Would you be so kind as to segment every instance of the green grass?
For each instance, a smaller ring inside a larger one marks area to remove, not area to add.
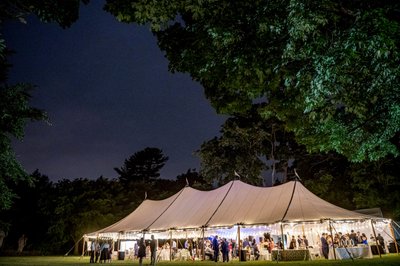
[[[204,261],[186,262],[159,262],[157,266],[194,266],[194,264],[198,266],[213,266],[217,265],[222,266],[224,265],[229,266],[250,266],[273,265],[286,265],[290,266],[305,265],[319,266],[344,265],[368,265],[391,266],[400,266],[400,255],[394,254],[383,255],[381,259],[380,257],[375,255],[373,259],[360,259],[352,261],[351,260],[335,261],[321,259],[313,261],[287,262],[257,261],[246,262],[232,261],[228,263]],[[82,257],[70,256],[66,257],[58,256],[22,256],[20,257],[0,257],[0,266],[11,266],[60,266],[89,265],[89,256]],[[104,265],[138,265],[138,261],[127,260],[116,260]],[[149,261],[145,260],[143,265],[148,266]]]

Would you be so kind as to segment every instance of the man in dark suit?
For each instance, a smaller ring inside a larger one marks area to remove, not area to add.
[[[213,248],[214,252],[214,261],[217,262],[218,262],[219,256],[219,249],[218,236],[216,235],[213,240],[212,243]]]
[[[151,235],[150,247],[151,259],[150,265],[155,266],[157,257],[157,243],[154,237],[154,235]]]
[[[323,233],[320,240],[321,242],[321,247],[323,255],[326,259],[328,259],[329,251],[329,247],[326,237],[326,235],[327,234]]]

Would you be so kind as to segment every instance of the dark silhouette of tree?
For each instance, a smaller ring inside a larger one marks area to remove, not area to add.
[[[211,183],[206,181],[200,173],[195,170],[197,169],[188,169],[186,173],[181,174],[176,177],[176,182],[181,188],[187,185],[194,188],[199,189],[210,189],[211,187]]]
[[[16,196],[15,192],[10,189],[10,185],[20,182],[32,182],[29,175],[24,171],[19,163],[16,159],[11,144],[11,138],[22,139],[24,134],[24,127],[28,121],[32,121],[43,120],[47,117],[44,111],[34,108],[30,106],[31,91],[33,87],[31,84],[22,84],[11,85],[7,83],[8,71],[10,67],[7,58],[11,53],[2,35],[0,35],[0,192],[0,210],[9,209]],[[18,20],[26,24],[25,18],[30,15],[34,14],[41,20],[47,22],[55,22],[64,28],[68,27],[78,19],[80,3],[88,4],[89,0],[56,1],[48,0],[41,1],[31,0],[6,0],[0,2],[0,27],[5,21],[12,20]]]
[[[29,105],[30,98],[29,91],[29,86],[22,84],[10,87],[0,82],[0,189],[1,193],[0,198],[0,210],[10,208],[13,200],[16,195],[10,186],[21,181],[25,182],[29,182],[30,177],[25,172],[15,157],[11,144],[11,139],[13,138],[22,139],[24,134],[24,127],[28,120],[41,120],[46,117],[45,113],[38,109],[34,108]]]
[[[11,186],[12,190],[18,195],[14,200],[12,207],[11,209],[0,212],[0,219],[5,223],[9,224],[8,228],[3,227],[0,229],[8,229],[8,235],[6,241],[6,243],[12,240],[16,241],[23,233],[28,237],[29,245],[26,247],[28,251],[33,247],[40,249],[45,245],[45,241],[49,239],[46,236],[48,227],[50,226],[50,219],[53,212],[48,209],[52,201],[52,185],[47,176],[40,174],[37,169],[30,177],[30,183],[26,182],[20,182]]]
[[[91,0],[75,0],[65,1],[43,0],[38,1],[36,0],[5,0],[0,2],[0,23],[6,20],[18,20],[26,24],[26,17],[33,14],[37,16],[42,22],[56,22],[63,28],[70,27],[79,17],[79,8],[81,3],[88,4]]]
[[[71,180],[64,179],[56,183],[54,187],[54,199],[55,204],[51,221],[51,225],[48,229],[48,233],[51,237],[52,243],[57,243],[58,252],[68,250],[71,246],[75,246],[74,254],[78,254],[79,242],[84,233],[91,232],[110,224],[121,218],[120,208],[118,208],[120,197],[117,193],[121,191],[119,182],[101,177],[96,180],[82,179],[82,178]]]
[[[231,180],[240,178],[243,181],[252,184],[259,185],[274,184],[278,178],[277,173],[279,172],[280,179],[286,180],[289,161],[296,159],[296,152],[305,152],[305,147],[297,144],[292,133],[286,132],[283,123],[275,119],[263,119],[258,113],[255,108],[244,114],[239,114],[228,118],[222,126],[220,131],[221,135],[203,143],[198,153],[201,159],[201,173],[207,181],[211,183],[215,181],[219,184],[223,184]],[[270,180],[265,180],[263,173],[268,170]]]
[[[232,115],[247,112],[255,104],[262,104],[258,110],[265,119],[274,118],[284,122],[286,130],[294,133],[298,142],[306,147],[309,152],[325,152],[334,151],[355,162],[377,160],[390,154],[399,155],[400,151],[391,141],[399,130],[400,96],[400,40],[398,36],[400,25],[400,2],[368,0],[360,1],[339,1],[335,0],[315,1],[294,0],[290,1],[207,1],[191,2],[176,0],[146,1],[109,0],[105,9],[122,21],[149,25],[158,39],[158,44],[168,57],[170,70],[188,73],[203,86],[205,94],[217,112]]]
[[[160,171],[165,164],[168,159],[163,153],[161,149],[148,147],[143,150],[137,152],[127,159],[125,160],[124,165],[120,168],[113,168],[119,175],[119,180],[124,184],[135,183],[140,182],[145,183],[149,181],[154,181],[160,177]]]

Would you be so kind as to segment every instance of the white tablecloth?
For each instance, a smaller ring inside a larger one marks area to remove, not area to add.
[[[185,249],[180,249],[179,251],[178,249],[177,258],[179,260],[189,260],[191,258],[189,250]]]
[[[373,258],[373,256],[371,250],[369,246],[364,246],[366,247],[356,247],[340,248],[335,248],[336,255],[336,259],[340,259],[363,258]],[[329,253],[329,259],[335,259],[334,255],[333,250],[334,249],[330,248]]]

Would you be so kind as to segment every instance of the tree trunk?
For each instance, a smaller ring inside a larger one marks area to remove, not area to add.
[[[76,256],[80,255],[79,254],[80,240],[76,241],[78,242],[75,241],[74,250],[73,254]]]

